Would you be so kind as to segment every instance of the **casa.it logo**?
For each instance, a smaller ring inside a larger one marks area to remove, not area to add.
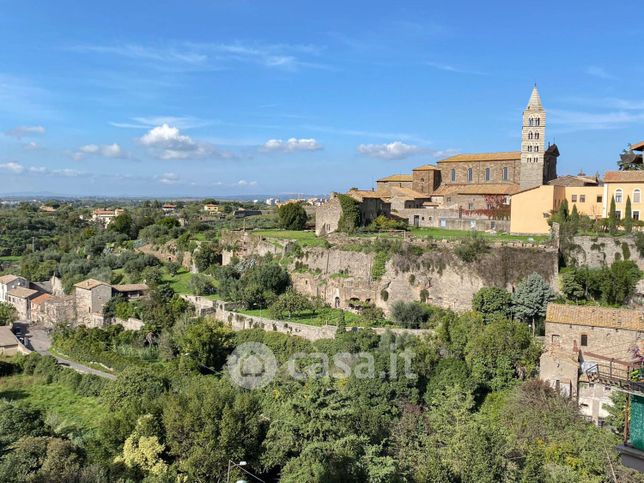
[[[259,389],[264,387],[270,383],[274,377],[277,371],[277,362],[272,350],[263,344],[256,342],[248,342],[237,346],[227,360],[227,369],[233,382],[242,388],[251,389]]]

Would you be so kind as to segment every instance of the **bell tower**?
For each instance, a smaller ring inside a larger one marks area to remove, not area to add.
[[[536,84],[533,89],[527,106],[523,113],[521,151],[520,184],[522,190],[542,185],[546,181],[544,160],[545,156],[545,141],[546,113],[543,108],[538,90]]]

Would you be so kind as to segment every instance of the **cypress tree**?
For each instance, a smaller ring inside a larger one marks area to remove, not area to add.
[[[625,211],[624,224],[625,232],[627,233],[631,233],[632,231],[633,226],[632,209],[630,196],[628,196],[626,202]]]
[[[608,224],[610,234],[615,234],[617,231],[617,226],[618,222],[617,218],[616,209],[615,199],[613,195],[611,198],[609,213]]]

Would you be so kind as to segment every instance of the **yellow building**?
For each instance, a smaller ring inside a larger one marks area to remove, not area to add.
[[[524,190],[512,196],[511,203],[511,215],[510,232],[518,234],[547,234],[551,231],[548,222],[551,215],[552,211],[558,209],[561,204],[566,197],[566,189],[564,186],[550,185],[543,185],[537,187]]]
[[[644,191],[644,171],[610,171],[605,173],[603,196],[604,200],[603,207],[603,217],[608,217],[610,210],[611,201],[614,197],[617,214],[619,219],[624,218],[627,199],[630,198],[633,219],[638,220],[642,219],[644,214],[644,206],[642,198],[642,194]]]

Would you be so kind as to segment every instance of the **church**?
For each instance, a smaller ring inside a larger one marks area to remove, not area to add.
[[[397,174],[377,180],[375,190],[350,190],[347,194],[359,202],[363,224],[367,225],[380,215],[408,220],[409,224],[418,227],[439,227],[457,229],[499,230],[509,231],[510,198],[517,193],[544,185],[557,178],[557,161],[559,154],[556,144],[546,145],[546,129],[547,119],[538,90],[535,84],[522,117],[522,133],[520,150],[485,153],[459,154],[438,161],[436,165],[428,164],[413,169],[411,174]],[[332,194],[331,200],[318,210],[319,221],[316,221],[316,233],[321,236],[337,230],[338,209],[333,205],[339,205]]]

